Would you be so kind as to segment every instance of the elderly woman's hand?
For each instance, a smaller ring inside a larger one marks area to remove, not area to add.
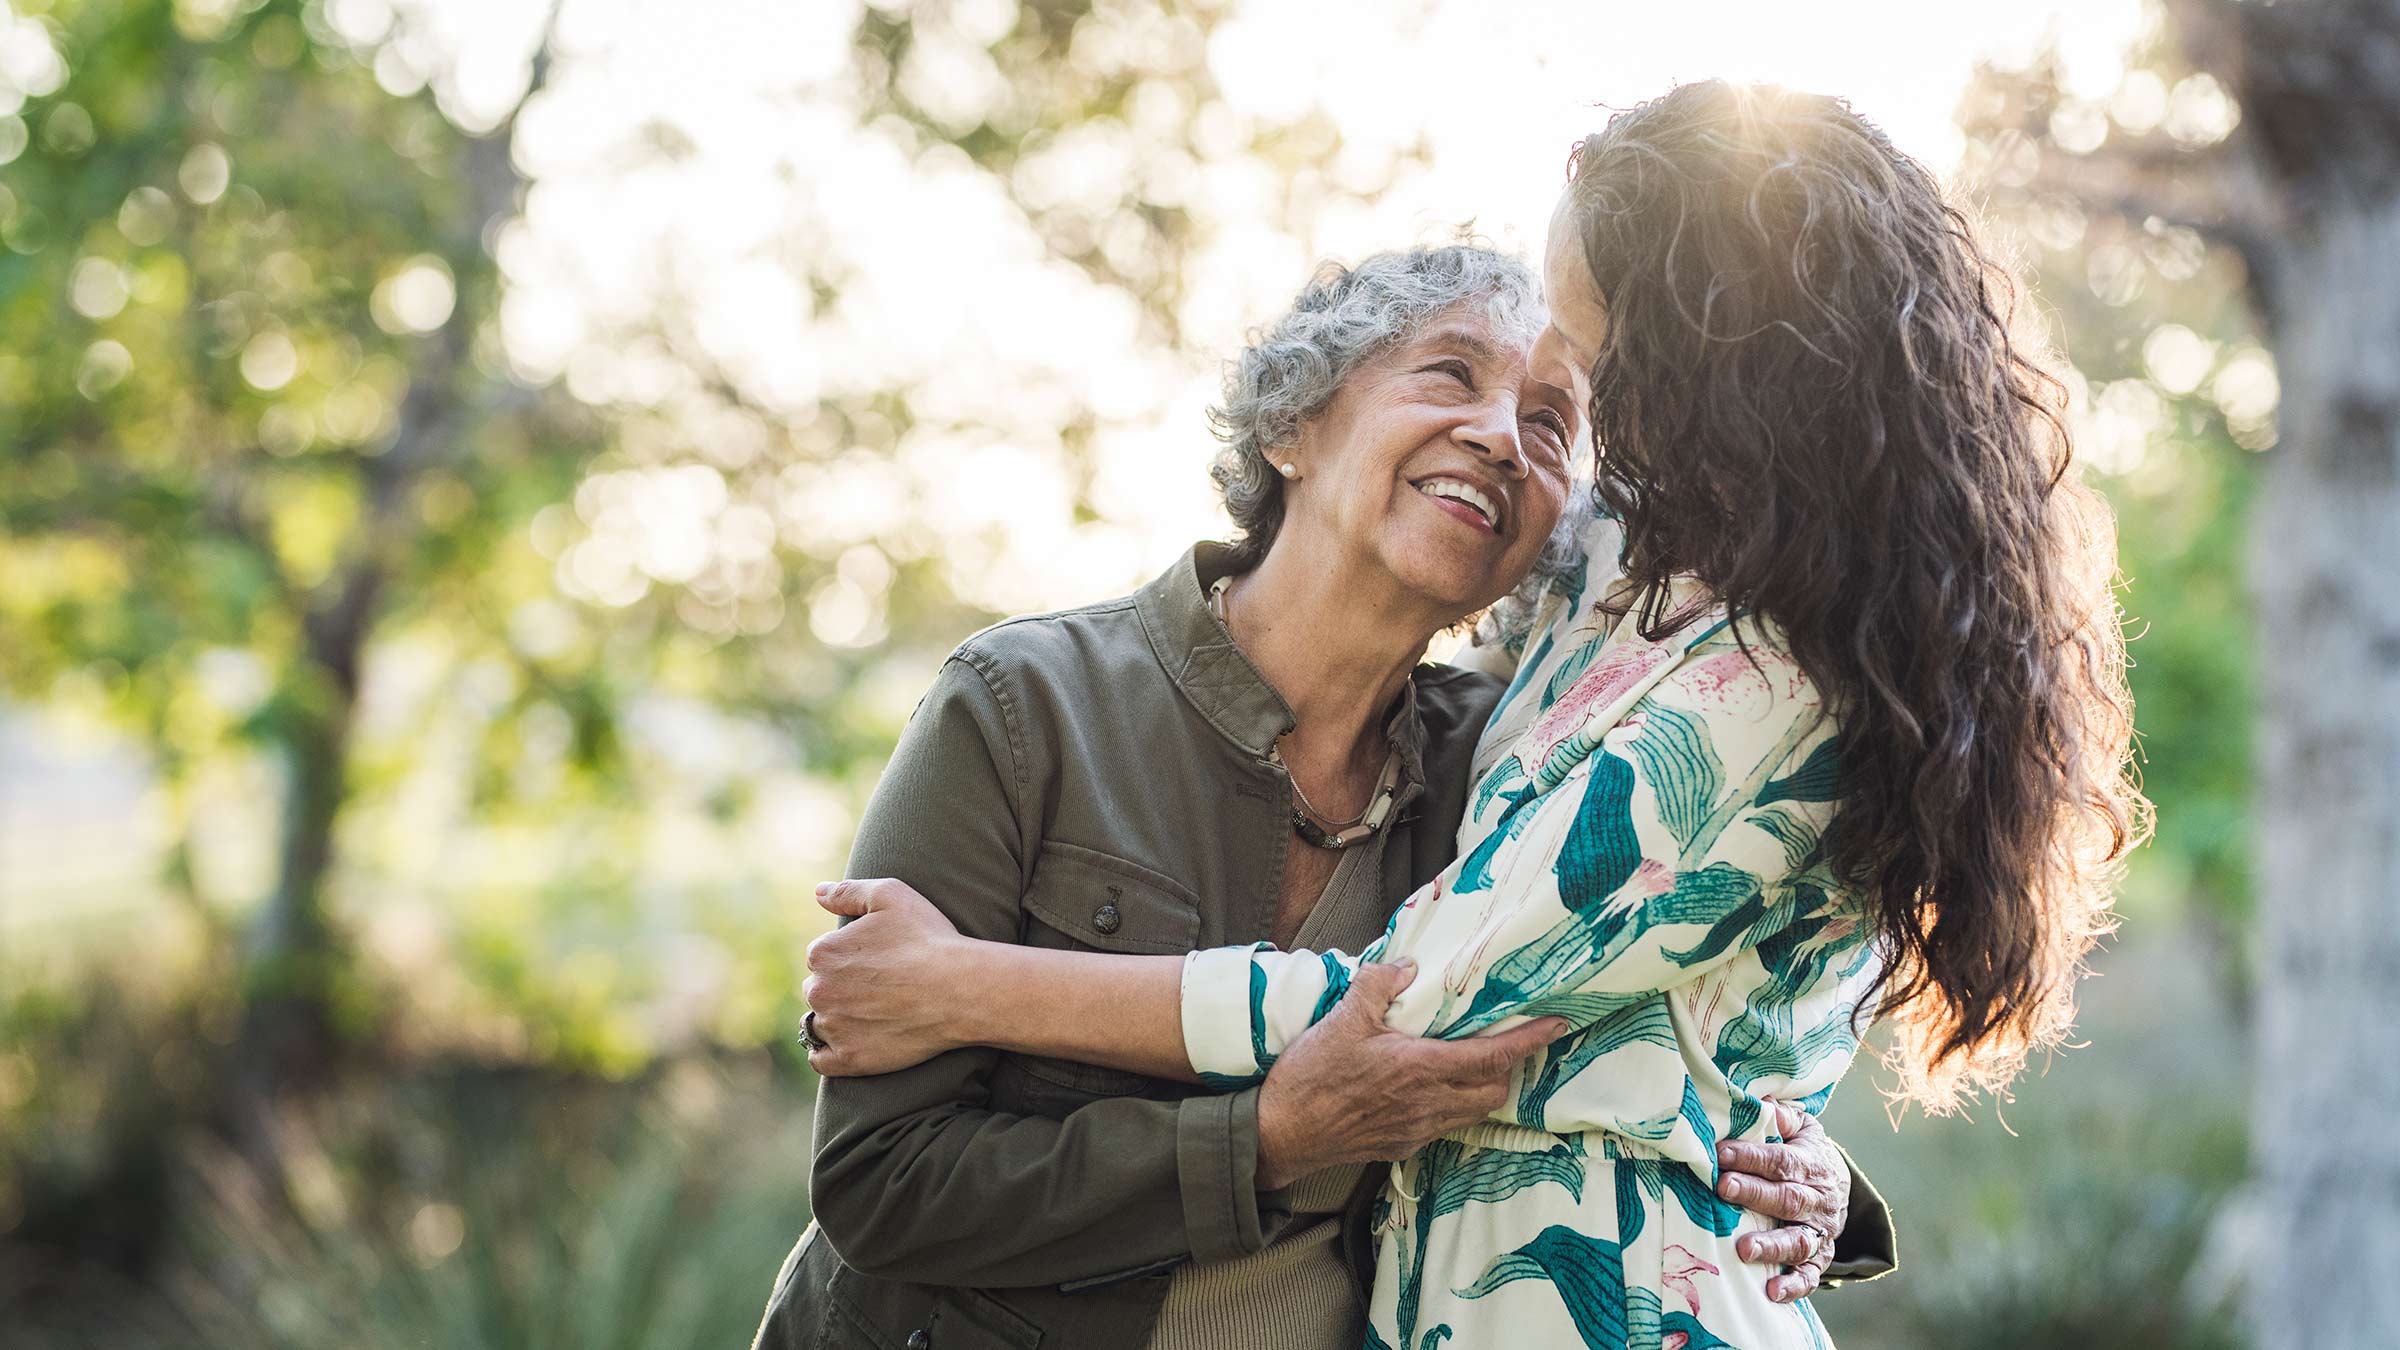
[[[811,1010],[807,1027],[818,1044],[809,1049],[808,1060],[817,1073],[838,1078],[898,1071],[968,1043],[950,1016],[968,985],[959,974],[972,945],[928,899],[893,878],[834,882],[818,887],[818,904],[851,921],[810,943],[807,955],[809,974],[801,988]]]
[[[1815,1117],[1780,1102],[1771,1102],[1782,1145],[1729,1141],[1719,1144],[1720,1196],[1755,1212],[1786,1221],[1787,1226],[1740,1236],[1735,1251],[1746,1261],[1786,1268],[1767,1283],[1769,1298],[1786,1304],[1814,1292],[1832,1259],[1834,1242],[1847,1223],[1850,1188],[1849,1165]]]

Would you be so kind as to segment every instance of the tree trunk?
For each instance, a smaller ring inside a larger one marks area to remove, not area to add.
[[[234,1050],[226,1123],[239,1150],[255,1166],[271,1174],[280,1170],[274,1109],[289,1091],[321,1082],[336,1058],[335,1003],[349,951],[328,909],[327,887],[334,859],[334,830],[347,793],[348,754],[364,656],[382,588],[382,568],[370,557],[353,563],[330,606],[309,614],[304,624],[307,654],[283,739],[287,770],[275,890],[245,936],[241,962],[242,1022]]]
[[[2400,1344],[2400,1001],[2400,201],[2320,200],[2307,229],[2272,247],[2275,343],[2283,389],[2280,445],[2271,455],[2252,547],[2263,666],[2257,815],[2261,923],[2253,1148],[2268,1222],[2251,1302],[2260,1350],[2328,1350]]]
[[[305,715],[286,738],[287,783],[279,841],[279,864],[275,889],[246,936],[242,962],[244,1018],[236,1056],[245,1096],[269,1100],[287,1085],[317,1078],[330,1055],[331,1001],[343,951],[325,906],[325,885],[331,869],[333,827],[343,799],[349,713],[346,697],[342,708]]]

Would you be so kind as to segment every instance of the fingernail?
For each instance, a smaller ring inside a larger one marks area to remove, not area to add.
[[[1411,958],[1401,957],[1391,963],[1402,971],[1413,972],[1416,967],[1416,963]]]
[[[829,882],[824,882],[818,884],[815,888],[815,894],[821,897],[829,892],[833,888],[833,883]]]
[[[1717,1156],[1720,1163],[1730,1165],[1734,1157],[1734,1152],[1730,1145],[1721,1143],[1717,1149]]]

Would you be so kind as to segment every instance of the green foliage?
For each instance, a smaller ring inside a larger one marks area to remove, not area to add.
[[[2140,119],[2141,99],[2077,103],[2058,92],[2049,65],[2024,71],[1985,70],[1966,95],[1961,117],[1970,141],[1963,175],[1986,200],[1986,214],[2023,256],[2049,336],[2073,366],[2081,451],[2116,508],[2144,789],[2157,805],[2156,839],[2137,856],[2128,906],[2135,914],[2193,913],[2236,947],[2250,910],[2248,790],[2255,703],[2256,624],[2246,586],[2249,502],[2259,480],[2258,452],[2274,442],[2275,378],[2246,297],[2241,259],[2155,217],[2122,220],[2106,212],[2107,195],[2130,185],[2093,181],[2090,201],[2055,188],[2079,157],[2050,128],[2095,123],[2120,138],[2129,132],[2111,117]],[[2169,47],[2133,53],[2126,84],[2167,91],[2183,73]]]
[[[24,1223],[0,1245],[0,1316],[27,1350],[109,1347],[451,1347],[493,1350],[667,1350],[747,1343],[783,1255],[807,1224],[807,1102],[754,1054],[730,1060],[683,1059],[625,1085],[514,1069],[440,1069],[354,1082],[309,1108],[286,1111],[280,1125],[286,1180],[271,1180],[197,1136],[137,1168],[112,1159],[110,1186],[83,1189],[74,1202],[104,1211],[105,1224]],[[53,1060],[54,1090],[81,1087],[79,1067]],[[133,1247],[94,1248],[95,1231]],[[79,1230],[80,1248],[57,1240]]]
[[[2214,1118],[2186,1137],[2171,1129],[2097,1130],[2069,1152],[2063,1140],[2023,1175],[1950,1172],[1904,1213],[1904,1272],[1856,1290],[1821,1296],[1817,1302],[1842,1344],[1863,1349],[1931,1345],[1979,1350],[2035,1346],[2119,1346],[2158,1350],[2233,1350],[2244,1343],[2229,1291],[2202,1283],[2214,1223],[2243,1162],[2239,1128]],[[1873,1164],[1886,1184],[1917,1179],[1878,1157]]]
[[[440,59],[407,3],[381,35],[338,30],[320,0],[62,0],[20,6],[58,54],[64,79],[25,102],[26,146],[0,174],[0,693],[108,722],[136,739],[166,792],[168,890],[208,914],[215,943],[247,934],[248,986],[334,1007],[404,1016],[425,984],[355,960],[382,900],[437,899],[448,961],[476,987],[418,1010],[432,1023],[515,1017],[514,1043],[574,1063],[625,1073],[654,1048],[640,1006],[657,994],[662,910],[711,909],[745,991],[791,964],[775,949],[806,930],[802,877],[754,873],[668,895],[639,852],[662,819],[687,813],[722,835],[757,834],[774,781],[812,780],[831,812],[863,799],[907,709],[894,695],[991,612],[952,593],[960,548],[902,510],[858,538],[823,503],[898,480],[850,471],[894,459],[919,427],[928,390],[904,378],[791,406],[748,386],[673,295],[591,344],[641,352],[662,395],[622,397],[523,374],[500,322],[509,283],[494,259],[526,196],[513,113],[474,131],[446,116]],[[1185,266],[1212,230],[1182,200],[1193,180],[1158,167],[1257,160],[1297,185],[1267,223],[1288,232],[1365,180],[1353,165],[1337,188],[1324,172],[1340,142],[1320,118],[1285,127],[1229,113],[1206,66],[1207,38],[1228,12],[1212,0],[1142,7],[1072,2],[1025,5],[973,34],[941,15],[863,11],[839,88],[859,128],[930,168],[981,174],[1051,256],[1135,302],[1147,341],[1175,349]],[[1144,168],[1095,200],[1043,191],[1063,136],[1113,138]],[[997,73],[984,106],[936,101],[910,69],[938,44]],[[221,868],[225,775],[238,770],[269,793],[242,822],[271,868]],[[854,280],[802,231],[779,259],[821,316]],[[1070,405],[1041,434],[1081,494],[1103,418]],[[699,570],[657,561],[646,533],[680,509],[704,545]],[[746,1017],[713,1029],[740,1041],[778,1034],[797,998],[745,995]],[[629,177],[679,154],[671,128],[648,126],[620,150]],[[935,398],[943,435],[1006,412]],[[399,49],[434,78],[415,92],[375,64]],[[544,37],[526,103],[539,101],[553,56]],[[684,750],[686,724],[700,722],[721,749]],[[837,600],[860,613],[832,629],[813,622]],[[838,861],[838,823],[811,867]],[[496,870],[504,852],[553,860]],[[801,181],[797,208],[834,185]]]
[[[631,1089],[611,1089],[538,1075],[466,1073],[347,1101],[306,1137],[323,1169],[303,1168],[288,1207],[260,1196],[237,1166],[220,1160],[200,1169],[210,1198],[194,1206],[189,1248],[208,1282],[178,1301],[209,1346],[438,1346],[495,1350],[642,1350],[743,1344],[755,1328],[780,1259],[806,1225],[806,1101],[768,1091],[755,1060],[730,1067],[688,1060]]]

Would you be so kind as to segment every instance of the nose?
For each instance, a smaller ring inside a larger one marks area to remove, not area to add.
[[[1453,441],[1501,471],[1521,477],[1527,470],[1518,424],[1516,402],[1512,396],[1496,392],[1484,400],[1453,429]]]

